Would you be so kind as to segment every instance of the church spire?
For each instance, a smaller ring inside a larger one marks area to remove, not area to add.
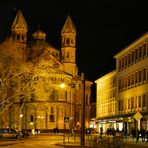
[[[74,25],[70,16],[69,14],[68,16],[63,27],[61,32],[62,40],[62,47],[75,47],[76,41],[75,42],[76,34],[76,30],[75,25]]]
[[[28,29],[28,27],[24,17],[20,9],[17,13],[15,18],[13,22],[11,27],[13,38],[18,41],[25,42],[26,42],[27,38],[27,34],[26,36]]]
[[[76,30],[75,25],[74,25],[70,16],[69,14],[68,16],[63,27],[61,34],[68,33],[72,33],[76,34]]]

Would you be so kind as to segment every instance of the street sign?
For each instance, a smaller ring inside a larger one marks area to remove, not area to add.
[[[142,118],[142,116],[138,111],[133,117],[138,121]]]
[[[64,122],[69,122],[69,117],[67,116],[64,117]]]

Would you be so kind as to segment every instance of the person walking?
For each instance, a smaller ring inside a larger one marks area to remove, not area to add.
[[[148,141],[148,130],[147,128],[145,135],[146,133],[146,144]]]
[[[145,142],[145,129],[143,128],[142,127],[141,132],[142,142]]]
[[[103,129],[104,128],[100,127],[100,137],[102,138],[103,133]]]
[[[136,137],[136,130],[133,126],[131,133],[132,131],[132,135],[133,141]]]

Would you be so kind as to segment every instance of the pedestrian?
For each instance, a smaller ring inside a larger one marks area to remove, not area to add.
[[[148,128],[146,131],[146,140],[147,138],[146,142],[147,144],[148,140]]]
[[[113,138],[115,135],[115,130],[116,129],[112,128],[112,132]]]
[[[124,133],[125,138],[127,139],[127,137],[128,133],[127,128],[125,128]]]
[[[136,142],[137,144],[139,140],[139,136],[140,132],[137,127],[136,132]]]
[[[142,127],[141,132],[142,142],[145,142],[145,129],[143,128]]]
[[[136,130],[133,126],[131,133],[132,131],[132,135],[133,141],[135,137],[136,139]]]
[[[107,132],[108,137],[110,133],[110,129],[108,127]]]
[[[100,137],[102,138],[103,133],[103,129],[104,128],[100,127]]]

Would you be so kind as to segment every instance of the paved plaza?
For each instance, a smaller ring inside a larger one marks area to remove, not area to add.
[[[82,147],[92,148],[97,147],[93,145],[92,146],[92,141],[91,136],[85,136],[85,146],[81,146],[80,141],[80,137],[76,136],[77,137],[71,136],[67,137],[69,136],[63,137],[63,135],[61,134],[49,134],[43,135],[45,134],[39,135],[40,134],[36,135],[32,135],[31,137],[24,139],[19,139],[21,140],[15,139],[1,139],[0,142],[0,148],[6,147],[7,145],[7,148],[20,148],[18,147],[24,148],[28,147],[29,148],[40,148],[38,147],[47,148],[55,148],[66,147],[64,148],[75,147],[77,148]],[[136,141],[131,138],[133,137],[129,137],[125,140],[126,144],[124,147],[129,148],[133,148],[131,147],[138,148],[148,147],[148,143],[142,141],[141,139],[140,139],[137,144]],[[109,147],[111,146],[107,145],[103,147]],[[96,146],[99,148],[101,146]]]

